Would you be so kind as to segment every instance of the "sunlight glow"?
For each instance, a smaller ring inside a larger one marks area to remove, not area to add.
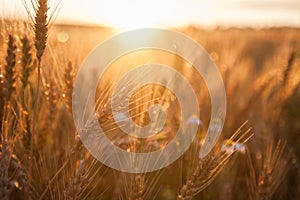
[[[178,5],[180,4],[180,0],[176,5],[175,2],[171,0],[154,0],[150,1],[146,0],[134,0],[126,1],[122,0],[98,1],[94,1],[92,5],[88,4],[79,3],[80,0],[73,0],[73,6],[76,5],[81,8],[78,8],[73,10],[81,10],[85,17],[90,19],[90,22],[102,25],[107,25],[115,28],[124,29],[128,29],[156,27],[161,27],[168,26],[175,21],[180,22],[179,18],[183,18],[186,13],[178,11]],[[67,5],[63,6],[66,7],[70,4],[66,0]],[[74,12],[71,16],[78,16]]]
[[[108,8],[102,16],[105,16],[104,20],[109,24],[115,27],[118,27],[122,29],[130,29],[148,27],[153,27],[158,25],[163,27],[163,19],[170,17],[168,12],[161,9],[167,7],[171,4],[168,0],[162,1],[157,0],[147,1],[137,0],[133,0],[128,3],[128,1],[123,1],[113,0],[111,1],[107,1],[105,6]],[[112,9],[115,12],[111,13]]]
[[[195,0],[96,0],[63,0],[60,11],[55,21],[59,23],[98,25],[111,27],[124,30],[140,28],[147,28],[151,27],[162,28],[173,26],[179,26],[191,24],[199,25],[204,27],[225,26],[253,26],[257,27],[274,26],[295,26],[300,27],[300,0],[211,0],[207,1]],[[17,17],[21,13],[25,14],[22,5],[22,0],[0,0],[0,15],[3,17]],[[61,0],[50,0],[50,2],[58,2]],[[30,3],[31,0],[24,0]]]
[[[96,0],[98,1],[90,0],[65,0],[61,12],[61,18],[67,19],[69,17],[71,21],[82,21],[85,23],[89,22],[93,24],[110,26],[116,28],[126,30],[130,29],[156,27],[163,28],[173,26],[180,26],[190,24],[196,24],[207,27],[219,25],[224,26],[258,26],[287,25],[300,26],[300,0],[260,0],[211,0],[207,1],[201,0]]]

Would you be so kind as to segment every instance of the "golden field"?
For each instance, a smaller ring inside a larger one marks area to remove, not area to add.
[[[132,174],[120,172],[107,167],[92,157],[82,144],[75,128],[72,113],[72,92],[77,71],[89,52],[99,44],[119,32],[110,28],[66,25],[50,25],[35,18],[34,23],[2,20],[0,27],[0,106],[1,130],[0,179],[0,199],[171,199],[300,199],[300,30],[296,28],[273,28],[259,29],[217,28],[208,30],[195,26],[172,28],[192,38],[204,47],[221,72],[227,95],[227,114],[224,129],[213,151],[203,159],[198,159],[197,153],[208,127],[210,116],[210,103],[208,94],[201,76],[196,74],[188,63],[178,57],[165,52],[144,51],[131,53],[115,61],[99,82],[97,96],[98,109],[96,111],[100,125],[108,132],[108,136],[119,147],[129,151],[146,152],[164,147],[173,137],[180,120],[180,105],[172,93],[160,86],[147,86],[136,92],[131,99],[131,113],[136,123],[143,125],[149,122],[146,107],[161,101],[168,113],[165,132],[149,139],[135,139],[123,136],[113,119],[109,99],[114,82],[131,68],[145,62],[163,63],[172,66],[185,75],[196,91],[201,113],[197,137],[187,152],[178,160],[162,170],[144,174]]]

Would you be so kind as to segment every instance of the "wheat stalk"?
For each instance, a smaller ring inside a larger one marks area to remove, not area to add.
[[[75,143],[71,150],[69,156],[68,154],[67,158],[63,164],[56,172],[52,178],[51,178],[47,184],[46,188],[44,189],[39,198],[39,200],[43,200],[46,195],[48,191],[53,183],[57,178],[60,174],[65,168],[67,166],[71,159],[71,155],[72,156],[76,155],[76,153],[80,152],[82,147],[82,143],[80,137],[78,136],[76,136],[75,141]]]
[[[32,124],[32,128],[31,143],[30,154],[29,158],[32,159],[33,157],[33,151],[34,135],[33,135],[36,131],[36,127],[35,127],[38,115],[37,112],[39,100],[39,93],[41,74],[41,60],[45,50],[47,42],[47,38],[48,28],[49,23],[47,14],[48,8],[48,0],[37,0],[36,3],[36,7],[32,1],[32,5],[35,12],[35,16],[33,21],[34,23],[35,43],[34,43],[36,50],[36,57],[38,61],[38,67],[37,82],[36,95],[34,103],[34,108]],[[26,3],[27,2],[24,2],[25,8],[26,8],[29,15],[31,17],[30,12]],[[31,177],[31,165],[30,163],[28,174],[29,172],[28,177]]]
[[[11,156],[11,151],[8,143],[5,139],[2,143],[1,147],[0,162],[0,195],[1,199],[8,200],[9,200],[11,192],[12,192],[14,185],[13,181],[9,179],[8,169],[10,164],[9,164]]]
[[[12,142],[7,137],[3,136],[2,137],[1,147],[0,158],[0,198],[4,200],[14,199],[13,198],[13,190],[17,188],[26,190],[27,185],[24,170],[20,164],[20,162],[17,157],[13,153],[13,149],[11,144]]]

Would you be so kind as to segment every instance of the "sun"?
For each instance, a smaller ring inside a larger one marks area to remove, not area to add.
[[[124,30],[141,28],[158,27],[163,27],[170,26],[173,13],[172,4],[167,0],[163,1],[155,0],[150,1],[140,0],[132,0],[128,1],[120,0],[113,0],[109,1],[102,2],[102,12],[99,12],[95,20],[101,20],[101,22],[106,24],[115,28]]]

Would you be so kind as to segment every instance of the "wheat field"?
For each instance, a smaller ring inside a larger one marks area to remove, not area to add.
[[[83,61],[92,49],[113,35],[117,34],[117,30],[101,27],[62,25],[52,23],[46,0],[38,0],[34,10],[28,9],[29,21],[22,21],[2,19],[0,23],[0,193],[0,199],[128,199],[133,200],[152,199],[177,200],[198,199],[300,199],[300,29],[287,27],[258,29],[221,28],[207,29],[191,26],[172,29],[192,38],[205,48],[221,73],[227,94],[227,115],[222,134],[212,152],[200,160],[197,155],[203,138],[208,128],[211,105],[208,92],[201,76],[194,73],[193,68],[183,59],[165,52],[146,50],[132,53],[113,62],[98,84],[96,97],[98,121],[114,144],[127,151],[148,152],[165,147],[175,135],[180,119],[180,105],[172,93],[162,86],[145,86],[136,92],[130,99],[130,113],[136,123],[142,126],[148,123],[147,107],[159,102],[163,105],[168,115],[164,131],[149,139],[140,139],[125,137],[114,121],[110,105],[110,98],[114,84],[124,73],[138,64],[149,62],[163,63],[172,66],[186,76],[187,80],[196,88],[201,116],[196,139],[182,157],[164,169],[148,173],[134,174],[121,172],[107,167],[92,156],[82,143],[75,127],[72,112],[72,94],[76,75]]]

